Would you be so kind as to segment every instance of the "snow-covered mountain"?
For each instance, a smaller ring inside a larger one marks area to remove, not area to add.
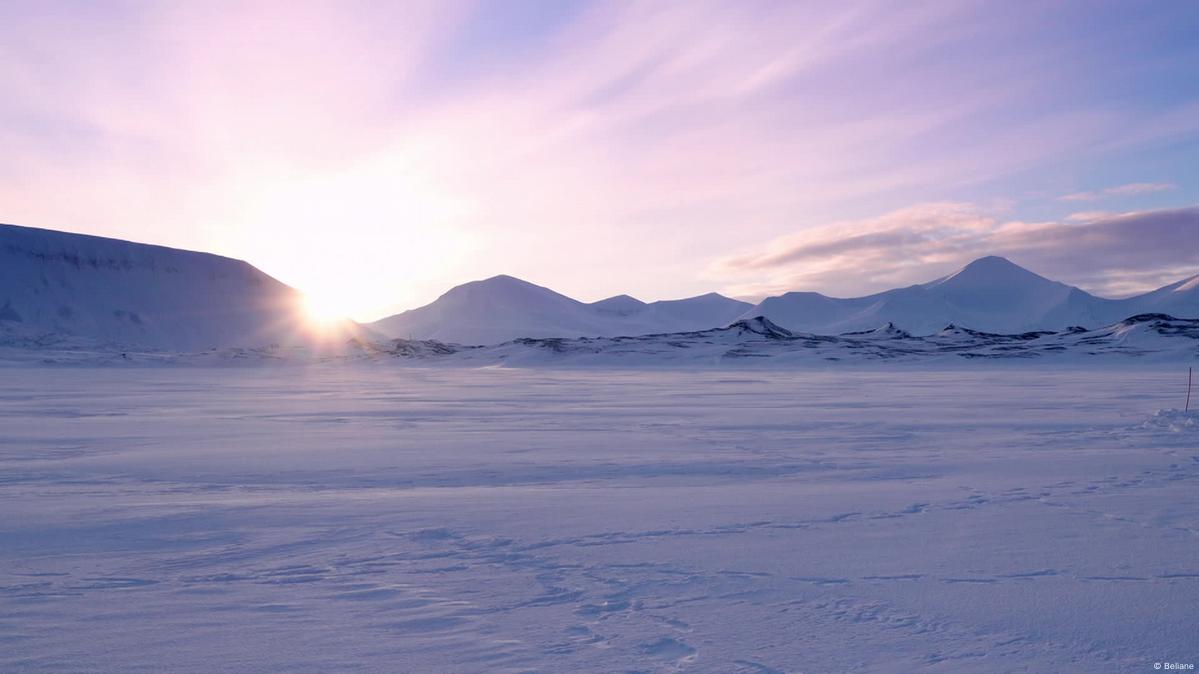
[[[646,303],[626,295],[622,295],[592,303],[590,306],[606,312],[613,312],[640,324],[640,334],[690,331],[725,325],[737,319],[752,304],[713,293],[677,300],[665,300]],[[624,326],[613,326],[618,329],[625,329]]]
[[[0,224],[0,342],[9,345],[131,346],[169,351],[194,351],[214,348],[344,344],[352,336],[362,343],[385,337],[475,345],[499,344],[520,338],[592,338],[693,333],[763,316],[786,330],[825,335],[870,332],[860,340],[890,340],[896,335],[934,335],[949,323],[985,333],[1012,334],[1114,324],[1132,315],[1155,314],[1199,319],[1199,275],[1142,295],[1118,300],[1101,298],[1033,273],[1000,257],[985,257],[935,281],[858,298],[840,299],[809,292],[791,292],[753,305],[713,293],[685,299],[646,303],[625,294],[588,304],[508,275],[459,285],[428,305],[377,321],[367,328],[348,321],[317,329],[304,311],[302,294],[244,262],[220,256],[92,236]]]
[[[1121,300],[1113,300],[1106,311],[1127,315],[1138,313],[1158,313],[1191,318],[1199,318],[1199,274],[1186,279],[1173,283],[1153,291],[1137,296]]]
[[[376,331],[394,337],[419,340],[427,339],[466,344],[495,344],[522,337],[588,337],[649,334],[695,330],[728,324],[752,305],[713,293],[686,299],[646,303],[624,294],[589,304],[578,301],[549,289],[509,276],[501,275],[456,286],[428,305],[382,319],[369,326]]]
[[[507,275],[457,286],[429,305],[386,318],[371,325],[378,332],[396,338],[467,344],[495,344],[522,337],[537,338],[607,337],[686,332],[724,326],[736,320],[763,316],[788,329],[827,335],[870,330],[889,323],[908,333],[930,335],[950,323],[997,334],[1107,325],[1136,314],[1160,313],[1183,317],[1199,317],[1199,275],[1137,297],[1115,300],[1097,297],[1080,289],[1039,276],[1001,257],[989,256],[974,261],[950,275],[925,283],[856,298],[834,298],[812,292],[790,292],[753,305],[712,293],[688,299],[647,303],[625,294],[588,304]]]
[[[242,261],[209,254],[100,237],[0,224],[0,337],[44,341],[62,338],[175,351],[190,351],[228,347],[258,347],[271,344],[313,344],[363,333],[350,321],[317,331],[306,318],[300,293]]]
[[[1097,297],[1077,288],[1039,276],[1003,258],[990,255],[974,261],[954,273],[934,281],[857,298],[840,299],[809,292],[792,292],[766,299],[742,314],[742,319],[763,316],[789,329],[822,334],[834,334],[872,329],[887,322],[914,334],[931,334],[947,324],[964,325],[976,330],[999,333],[1017,333],[1035,330],[1058,330],[1073,326],[1095,327],[1141,313],[1163,313],[1187,318],[1199,316],[1199,276],[1139,296],[1118,300]]]

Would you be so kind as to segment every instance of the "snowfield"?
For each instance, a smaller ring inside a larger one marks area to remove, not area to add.
[[[1127,366],[1131,363],[1187,363],[1199,358],[1199,319],[1180,319],[1160,314],[1142,314],[1096,329],[1074,328],[1059,332],[993,334],[951,325],[931,335],[915,336],[890,324],[868,331],[830,335],[791,332],[762,317],[738,321],[726,327],[692,332],[604,338],[522,338],[491,346],[467,346],[431,340],[331,340],[320,344],[221,349],[187,353],[122,347],[64,335],[22,335],[0,330],[0,367],[36,364],[47,365],[126,366],[337,363],[466,367],[693,369],[697,368],[770,369],[871,366],[883,362],[945,368],[955,363],[986,361],[1009,364],[1021,361],[1040,361],[1053,368],[1068,364],[1089,367]]]
[[[425,369],[385,362],[273,367],[5,367],[0,381],[0,672],[58,672],[1150,672],[1155,662],[1199,663],[1199,415],[1181,413],[1186,371],[1176,363],[1039,367],[1032,364],[791,370]]]

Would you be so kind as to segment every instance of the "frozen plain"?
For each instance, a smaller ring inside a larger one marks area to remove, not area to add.
[[[1178,365],[1033,368],[1029,365],[761,370],[442,369],[344,363],[340,366],[0,368],[0,672],[862,672],[1153,671],[1154,662],[1199,663],[1199,420],[1157,411],[1182,406]]]

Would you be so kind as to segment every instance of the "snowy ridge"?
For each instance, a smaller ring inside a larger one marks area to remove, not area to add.
[[[1199,319],[1180,319],[1161,314],[1141,314],[1095,330],[1074,327],[1061,331],[1037,331],[1009,334],[990,333],[952,325],[928,336],[914,336],[889,324],[874,330],[832,336],[790,331],[763,317],[739,320],[724,328],[679,333],[605,338],[522,338],[488,348],[416,340],[363,344],[363,354],[466,364],[500,364],[527,365],[550,364],[639,365],[732,364],[754,360],[779,365],[830,362],[910,362],[976,359],[1003,361],[1030,359],[1068,360],[1101,357],[1141,357],[1159,360],[1187,360],[1199,358]]]
[[[382,339],[361,336],[315,349],[301,344],[248,348],[231,348],[194,353],[120,351],[80,339],[35,340],[25,344],[0,341],[0,364],[17,365],[33,362],[67,364],[183,364],[187,365],[380,361],[418,365],[539,367],[548,366],[680,368],[761,366],[779,368],[832,364],[990,362],[1121,363],[1135,358],[1159,362],[1199,361],[1199,319],[1181,319],[1162,314],[1142,314],[1093,330],[1075,326],[1061,331],[1036,331],[1008,334],[986,332],[951,324],[930,335],[914,336],[890,324],[871,330],[829,336],[788,330],[763,317],[735,321],[729,326],[698,331],[613,337],[545,338],[520,338],[492,346],[465,345],[434,340]]]

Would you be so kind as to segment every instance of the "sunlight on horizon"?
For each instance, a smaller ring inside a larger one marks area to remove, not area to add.
[[[349,319],[340,300],[334,296],[309,293],[304,293],[303,300],[303,307],[307,320],[317,328],[322,328]]]
[[[318,319],[349,318],[366,323],[428,300],[416,290],[422,286],[440,286],[439,277],[459,264],[473,248],[475,239],[458,225],[470,205],[465,199],[449,194],[420,173],[410,160],[386,155],[332,170],[276,175],[269,171],[248,172],[237,179],[249,187],[242,202],[240,219],[246,224],[230,232],[245,247],[253,250],[255,265],[305,294],[308,313]],[[274,234],[286,230],[285,238]]]

